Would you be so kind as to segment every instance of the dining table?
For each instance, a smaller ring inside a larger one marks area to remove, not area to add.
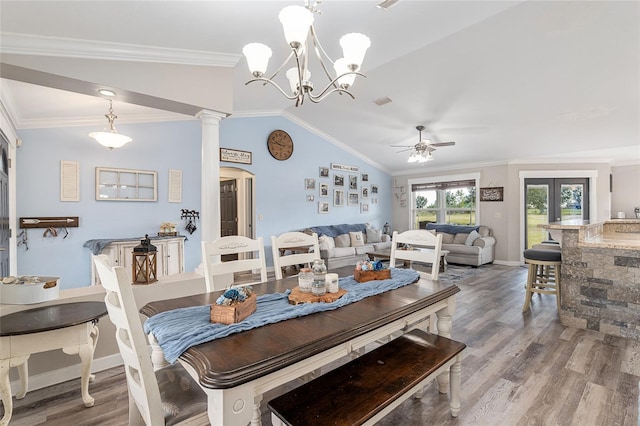
[[[405,332],[417,326],[423,327],[427,319],[437,318],[437,334],[451,338],[452,319],[456,303],[455,295],[461,290],[454,284],[418,278],[410,284],[361,299],[332,310],[323,311],[268,324],[189,347],[177,358],[208,396],[208,418],[212,425],[261,425],[260,407],[263,393],[294,380],[312,376],[328,365],[346,356],[356,356],[363,351],[366,345],[383,340],[394,333]],[[168,311],[184,308],[214,304],[222,292],[214,292],[150,302],[140,309],[140,313],[149,318]],[[297,276],[251,285],[257,296],[285,292],[298,286]],[[152,350],[152,361],[156,370],[168,364],[154,334],[149,333]],[[331,269],[343,279],[351,279],[354,271],[353,267]],[[438,377],[440,393],[448,390],[448,373]],[[377,281],[369,281],[358,285],[375,286]]]

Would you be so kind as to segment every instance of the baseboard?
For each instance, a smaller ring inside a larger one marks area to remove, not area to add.
[[[522,264],[518,261],[508,261],[496,260],[492,263],[499,265],[510,266],[522,266]]]
[[[71,380],[80,379],[80,362],[76,365],[70,366],[55,370],[31,376],[29,376],[28,383],[28,391],[40,389],[48,387]],[[123,364],[122,357],[119,353],[92,360],[92,373],[103,371]],[[20,389],[19,381],[11,381],[12,396]]]

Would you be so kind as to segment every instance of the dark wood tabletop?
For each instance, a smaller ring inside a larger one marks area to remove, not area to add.
[[[47,306],[16,312],[0,317],[0,337],[36,333],[73,326],[97,320],[108,313],[104,302],[74,302]]]
[[[456,286],[436,282],[413,284],[363,299],[335,310],[321,312],[260,327],[191,347],[180,356],[181,361],[188,363],[199,373],[201,386],[217,389],[231,388],[263,376],[303,360],[395,321],[454,295],[461,290]],[[147,303],[140,311],[143,315],[150,317],[164,311],[191,306],[199,306],[214,303],[221,292],[215,292]],[[297,278],[287,278],[280,280],[274,280],[252,286],[257,294],[281,292],[297,286]],[[331,270],[342,277],[353,274],[353,266]]]

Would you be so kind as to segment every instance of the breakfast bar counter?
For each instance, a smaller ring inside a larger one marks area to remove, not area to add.
[[[577,221],[557,222],[539,226],[548,231],[554,239],[560,242],[562,254],[561,310],[560,314],[562,325],[599,331],[607,334],[640,340],[640,219],[614,219],[601,222]]]

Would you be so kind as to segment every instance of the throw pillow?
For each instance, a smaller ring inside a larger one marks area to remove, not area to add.
[[[470,246],[472,246],[475,240],[479,238],[480,238],[480,236],[478,232],[474,230],[468,235],[465,241],[465,245]]]
[[[466,240],[469,234],[465,233],[457,233],[454,238],[453,244],[465,244],[466,242]]]
[[[335,247],[349,247],[351,242],[349,234],[342,234],[335,237],[334,236]]]
[[[324,235],[318,238],[319,242],[319,246],[321,250],[329,250],[335,248],[335,245],[334,238]]]
[[[358,231],[359,232],[349,232],[351,247],[365,246],[364,245],[364,241],[362,232]]]
[[[438,232],[435,234],[439,235],[443,235],[442,244],[453,244],[454,242],[454,235],[446,233],[438,233]]]
[[[366,237],[367,243],[380,243],[381,241],[381,232],[382,231],[367,227],[366,230]]]

